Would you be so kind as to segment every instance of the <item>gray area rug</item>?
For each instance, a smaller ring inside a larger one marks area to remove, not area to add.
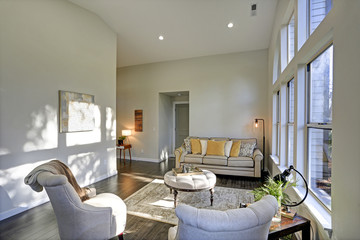
[[[156,179],[124,200],[127,207],[127,213],[133,215],[145,218],[159,221],[171,224],[177,225],[178,220],[175,214],[174,201],[174,195],[170,193],[169,188],[165,186],[163,180]],[[177,198],[177,204],[185,204],[199,208],[221,210],[234,209],[239,207],[240,203],[249,203],[253,202],[253,195],[250,190],[220,187],[215,187],[214,200],[213,206],[210,206],[210,191],[192,192],[185,192],[179,191]]]

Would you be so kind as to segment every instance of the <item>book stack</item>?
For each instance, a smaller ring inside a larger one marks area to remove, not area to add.
[[[184,176],[195,175],[199,175],[203,174],[203,171],[197,167],[195,167],[191,165],[183,165],[183,167],[177,168],[173,168],[172,170],[175,176]]]
[[[291,219],[295,219],[294,218],[296,214],[296,211],[292,209],[285,210],[287,209],[283,208],[282,208],[281,212],[281,216]]]

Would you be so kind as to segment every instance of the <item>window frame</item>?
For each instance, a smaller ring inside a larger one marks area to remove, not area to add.
[[[295,123],[295,80],[294,75],[287,83],[287,105],[286,132],[286,157],[287,159],[286,164],[289,168],[289,166],[294,164],[294,155],[293,153],[291,157],[290,144],[290,128],[292,125],[293,131],[293,136],[292,149],[294,152],[294,145],[295,131],[294,127],[295,127],[294,121]],[[290,112],[291,114],[290,108],[291,98],[290,100],[291,91],[290,86],[291,82],[293,87],[293,92],[292,97],[294,102],[293,107],[294,107],[292,121],[290,119]],[[290,163],[290,156],[292,160]]]
[[[276,126],[276,155],[280,160],[280,135],[281,137],[280,130],[281,126],[280,125],[280,110],[281,112],[280,105],[280,90],[276,92]]]
[[[311,189],[311,162],[310,155],[311,153],[309,143],[310,145],[310,133],[311,129],[315,129],[328,130],[332,131],[332,120],[330,123],[318,122],[311,122],[311,99],[312,95],[311,88],[311,71],[310,64],[316,60],[319,56],[325,52],[331,47],[333,47],[333,42],[330,42],[321,49],[306,65],[306,99],[305,97],[306,104],[306,125],[305,123],[306,131],[306,142],[305,147],[306,147],[305,151],[306,161],[305,167],[306,171],[306,179],[308,182],[309,187],[309,191],[314,198],[328,211],[331,212],[331,200],[330,202],[330,206],[323,202],[320,198],[316,192]],[[334,51],[334,47],[333,49],[332,51]],[[332,63],[333,65],[333,60]],[[333,71],[333,66],[332,69]],[[331,194],[330,197],[331,199]]]
[[[333,1],[331,0],[324,0],[325,4],[326,4],[325,9],[325,15],[323,19],[320,22],[316,28],[311,32],[311,4],[313,0],[308,0],[306,1],[307,17],[307,22],[306,26],[307,30],[307,38],[309,38],[313,32],[314,32],[324,19],[330,11],[332,9],[333,5]]]
[[[295,56],[295,24],[295,12],[294,10],[290,16],[289,20],[287,24],[287,63],[290,63],[291,61]],[[293,55],[294,56],[290,57],[290,23],[292,20],[292,19],[294,20],[293,33]]]

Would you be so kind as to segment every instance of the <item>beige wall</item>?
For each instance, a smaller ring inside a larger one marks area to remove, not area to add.
[[[46,192],[36,193],[28,186],[24,184],[23,179],[34,167],[51,159],[59,159],[70,166],[80,185],[88,184],[117,173],[114,144],[116,127],[115,115],[116,53],[116,35],[95,15],[67,1],[58,0],[8,1],[0,1],[0,140],[0,220],[37,205],[47,200]],[[94,131],[78,133],[58,133],[58,94],[59,89],[95,95],[96,115],[96,126]]]
[[[174,61],[119,68],[117,72],[117,134],[121,135],[121,129],[134,129],[134,109],[144,109],[144,132],[135,132],[131,139],[133,146],[133,155],[135,159],[159,161],[160,150],[164,147],[159,145],[159,121],[159,92],[189,91],[190,117],[190,135],[203,136],[258,137],[261,146],[262,130],[254,128],[254,121],[255,117],[265,118],[267,102],[267,91],[266,87],[267,81],[267,50],[228,54]]]
[[[282,18],[288,8],[288,4],[294,2],[297,8],[297,1],[278,1],[277,13],[273,33],[272,41],[269,48],[269,69],[268,82],[269,86],[268,99],[272,99],[272,94],[288,81],[293,74],[296,78],[304,78],[304,65],[328,42],[333,40],[334,50],[334,82],[333,105],[333,118],[332,189],[332,206],[330,226],[333,231],[332,239],[358,239],[359,235],[360,209],[360,191],[358,191],[360,179],[358,171],[360,164],[357,148],[359,144],[360,127],[356,122],[360,117],[360,109],[358,105],[360,101],[360,84],[358,75],[358,59],[360,55],[360,33],[359,29],[360,21],[359,11],[360,2],[355,0],[343,1],[333,1],[333,8],[318,28],[305,43],[287,67],[283,71],[274,85],[272,84],[273,74],[273,62],[276,43],[282,22]],[[297,208],[300,213],[311,219],[316,239],[329,239],[328,233],[323,229],[324,220],[320,208],[311,203],[311,197],[307,197],[306,203]],[[305,153],[296,151],[295,163],[306,157]],[[270,168],[275,174],[279,169],[275,163]],[[298,135],[298,146],[304,143],[305,139]],[[296,199],[297,195],[293,191],[290,197]],[[305,169],[301,164],[297,164],[296,168]],[[268,114],[270,117],[272,112],[270,106]],[[301,134],[302,126],[298,126]]]

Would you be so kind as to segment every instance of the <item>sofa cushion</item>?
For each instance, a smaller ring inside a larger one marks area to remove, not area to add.
[[[233,143],[232,141],[226,141],[224,148],[224,155],[227,157],[231,156],[230,155],[231,148]]]
[[[233,142],[230,153],[230,157],[238,157],[239,155],[241,143],[241,140],[236,140],[238,141],[233,141]]]
[[[202,154],[201,152],[202,155],[206,155],[207,147],[207,141],[209,140],[200,139],[201,146],[202,150]]]
[[[185,140],[184,138],[185,149],[186,153],[191,153],[191,146],[190,139],[186,138]]]
[[[203,157],[204,157],[203,155],[195,154],[187,154],[184,158],[184,162],[187,163],[201,163],[199,164],[203,163]]]
[[[226,166],[228,161],[227,162],[227,157],[225,156],[217,156],[211,155],[207,155],[205,156],[204,156],[203,160],[203,164],[216,165],[221,165]]]
[[[246,143],[242,142],[240,148],[239,157],[253,157],[253,154],[256,143]]]
[[[220,156],[224,156],[224,150],[225,142],[227,141],[217,141],[209,140],[207,144],[207,155],[213,155]]]
[[[254,166],[254,162],[252,158],[248,157],[229,157],[228,160],[228,166],[237,167],[252,167]]]
[[[194,154],[200,154],[202,153],[201,144],[199,139],[190,139],[191,147],[191,153]]]

